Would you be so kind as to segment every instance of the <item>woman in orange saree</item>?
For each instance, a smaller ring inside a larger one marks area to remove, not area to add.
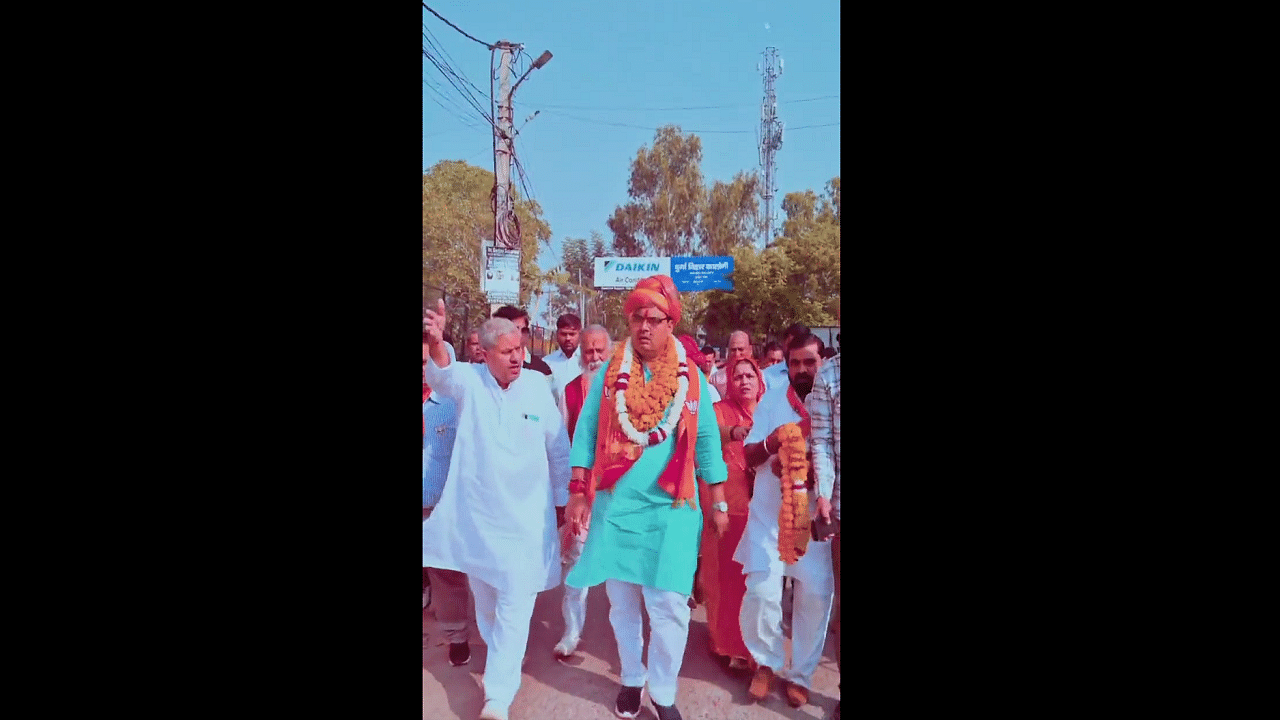
[[[701,506],[705,516],[700,551],[701,561],[697,581],[706,608],[712,653],[728,659],[729,669],[751,669],[754,664],[742,638],[739,617],[746,588],[743,566],[732,559],[746,528],[751,490],[754,483],[754,469],[748,469],[742,442],[750,430],[755,409],[765,387],[759,366],[751,359],[740,359],[728,369],[727,397],[713,405],[721,434],[722,452],[730,475],[724,486],[725,501],[728,505],[729,526],[723,538],[717,538],[710,515],[713,510],[709,487],[699,482]]]

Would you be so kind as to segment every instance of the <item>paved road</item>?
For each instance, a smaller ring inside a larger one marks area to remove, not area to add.
[[[587,720],[615,718],[612,709],[619,686],[618,654],[608,618],[609,603],[603,585],[590,589],[584,638],[575,656],[566,665],[555,660],[551,651],[564,629],[560,611],[563,588],[540,593],[533,614],[522,684],[509,713],[510,720]],[[839,677],[834,658],[834,636],[828,635],[824,657],[815,674],[809,705],[795,710],[788,705],[777,682],[773,694],[760,703],[752,702],[746,692],[750,677],[725,670],[707,651],[709,641],[704,607],[692,611],[688,644],[680,677],[677,704],[685,720],[793,720],[826,718],[837,701]],[[467,665],[454,668],[447,660],[447,644],[431,609],[423,610],[423,720],[476,720],[484,702],[479,683],[487,652],[472,619],[471,630],[472,661]],[[646,698],[638,720],[657,720]]]

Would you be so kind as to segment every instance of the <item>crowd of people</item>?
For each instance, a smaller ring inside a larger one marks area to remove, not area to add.
[[[425,312],[423,335],[423,606],[431,605],[448,643],[448,659],[456,667],[470,662],[469,587],[478,630],[487,648],[481,720],[505,720],[519,686],[536,594],[563,585],[563,635],[551,651],[559,659],[571,658],[582,640],[589,588],[603,584],[621,667],[621,685],[612,710],[621,719],[638,716],[646,692],[659,720],[681,720],[675,697],[693,606],[705,605],[711,648],[727,670],[741,672],[751,698],[763,701],[777,686],[792,708],[806,705],[829,628],[838,632],[840,569],[839,356],[801,324],[789,326],[782,341],[766,343],[757,361],[748,332],[733,332],[722,365],[711,347],[698,348],[692,337],[673,335],[683,308],[670,276],[656,275],[640,281],[623,304],[630,332],[616,343],[605,328],[566,314],[557,319],[557,351],[541,358],[530,353],[529,315],[518,307],[504,306],[465,339],[465,364],[445,338],[446,309],[443,300]],[[790,659],[784,641],[784,591],[792,592]],[[645,639],[642,610],[650,617]]]

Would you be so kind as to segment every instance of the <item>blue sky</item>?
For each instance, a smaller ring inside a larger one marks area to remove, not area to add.
[[[545,49],[555,56],[544,68],[534,70],[514,94],[516,153],[525,168],[530,188],[552,230],[551,250],[543,250],[537,262],[544,270],[558,264],[564,237],[588,237],[593,229],[610,239],[606,221],[616,206],[625,203],[630,164],[640,146],[651,144],[656,126],[675,122],[685,131],[737,131],[698,133],[703,145],[702,170],[706,184],[760,168],[757,141],[764,82],[756,67],[766,46],[777,47],[786,71],[775,83],[780,117],[786,124],[785,143],[777,155],[778,181],[775,214],[786,192],[810,189],[821,193],[825,182],[840,173],[840,125],[840,96],[839,0],[795,0],[783,3],[757,0],[655,0],[643,3],[558,0],[536,3],[501,0],[430,0],[426,4],[464,31],[486,42],[505,40],[524,44],[527,56],[518,62],[516,78]],[[423,170],[442,160],[461,160],[492,170],[492,132],[434,66],[423,57]],[[475,93],[487,113],[491,53],[422,8],[422,19],[429,39],[446,53],[442,59],[484,92]],[[525,124],[536,109],[540,115]]]

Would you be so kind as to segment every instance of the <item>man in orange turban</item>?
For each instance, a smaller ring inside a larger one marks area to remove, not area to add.
[[[715,414],[708,399],[709,389],[705,375],[687,360],[683,347],[671,334],[681,318],[681,303],[670,276],[656,275],[640,281],[624,303],[630,330],[627,341],[618,345],[606,367],[593,378],[576,425],[570,457],[572,476],[566,519],[576,533],[592,517],[581,557],[564,581],[567,586],[583,588],[605,583],[611,607],[610,618],[619,654],[622,685],[613,710],[619,718],[637,717],[646,683],[658,720],[680,720],[675,704],[677,681],[687,642],[691,595],[703,518],[694,477],[696,471],[709,487],[714,512],[709,516],[719,536],[729,527],[723,484],[728,478]],[[650,616],[649,663],[645,666],[642,606]]]

